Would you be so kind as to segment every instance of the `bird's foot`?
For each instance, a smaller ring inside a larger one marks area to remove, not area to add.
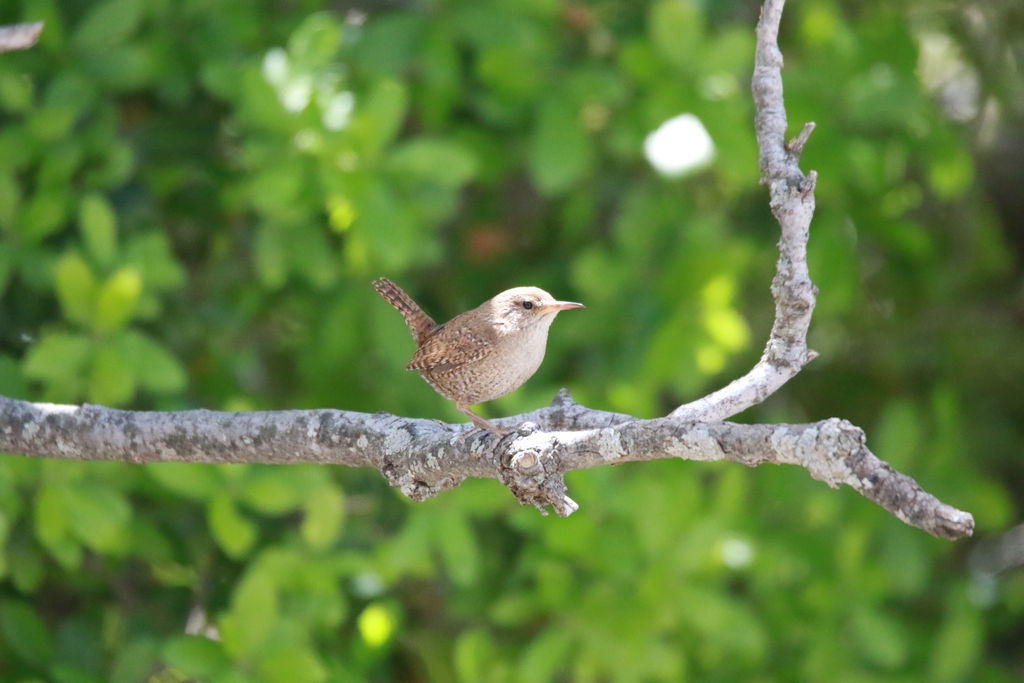
[[[456,441],[456,445],[463,446],[471,440],[478,438],[489,439],[489,444],[481,451],[472,450],[471,455],[474,459],[483,457],[485,455],[493,455],[496,448],[502,439],[515,431],[505,428],[499,428],[483,427],[475,425],[459,436]]]
[[[469,438],[490,433],[494,438],[490,440],[489,446],[482,452],[473,452],[470,457],[479,458],[488,455],[494,455],[499,445],[508,437],[519,436],[528,436],[537,431],[538,427],[535,423],[525,422],[515,427],[502,427],[489,422],[487,426],[474,425],[474,427],[459,437],[459,443],[464,444]]]

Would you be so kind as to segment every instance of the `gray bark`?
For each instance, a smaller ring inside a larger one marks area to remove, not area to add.
[[[728,460],[749,466],[772,464],[797,464],[830,486],[848,485],[906,522],[942,538],[960,538],[973,532],[973,518],[925,493],[912,479],[891,469],[868,450],[862,430],[838,418],[802,425],[747,425],[724,422],[689,422],[670,417],[647,421],[577,405],[564,390],[550,407],[499,422],[521,426],[517,432],[500,440],[486,432],[468,430],[468,425],[446,425],[433,421],[328,409],[234,413],[200,410],[173,412],[124,411],[97,406],[66,406],[32,403],[0,397],[0,450],[32,457],[133,462],[250,463],[288,464],[311,463],[374,467],[413,500],[421,501],[460,484],[467,477],[499,479],[524,503],[552,507],[564,517],[578,508],[566,494],[564,473],[604,465],[668,458],[705,461]]]

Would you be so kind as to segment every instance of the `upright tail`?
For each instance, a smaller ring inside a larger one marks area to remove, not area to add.
[[[398,286],[387,278],[381,278],[373,282],[374,288],[394,307],[402,314],[418,346],[439,327],[432,318],[426,314],[418,304]]]

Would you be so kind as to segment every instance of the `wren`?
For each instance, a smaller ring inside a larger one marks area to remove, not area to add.
[[[402,314],[418,346],[406,368],[417,371],[441,395],[455,402],[457,409],[470,418],[475,426],[501,436],[511,432],[486,420],[470,409],[471,405],[496,399],[517,389],[536,372],[544,357],[550,325],[560,311],[585,307],[580,303],[557,301],[546,291],[533,287],[520,287],[504,291],[476,308],[459,315],[439,326],[402,289],[385,277],[372,282],[375,289]]]

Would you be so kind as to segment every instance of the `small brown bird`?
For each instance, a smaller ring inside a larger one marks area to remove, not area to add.
[[[511,432],[484,419],[470,409],[471,405],[495,399],[514,391],[536,372],[544,357],[549,327],[559,311],[585,307],[579,303],[557,301],[548,293],[536,287],[521,287],[504,291],[476,308],[461,314],[442,325],[437,325],[402,289],[386,278],[380,278],[373,283],[376,290],[402,314],[417,344],[417,350],[405,368],[419,371],[423,378],[441,395],[455,402],[458,410],[470,417],[476,427],[501,435]]]

